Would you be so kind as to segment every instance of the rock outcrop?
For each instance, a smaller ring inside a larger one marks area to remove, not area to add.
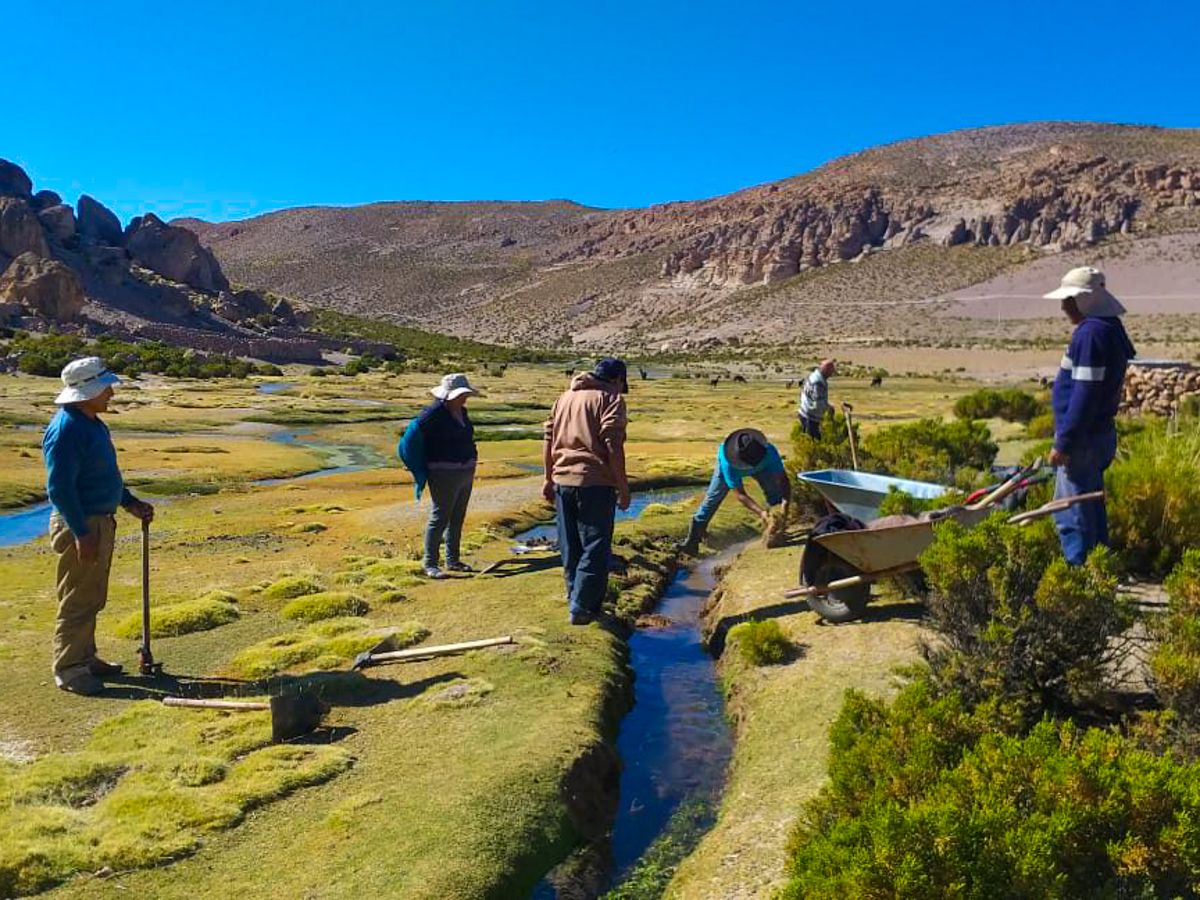
[[[228,290],[229,284],[215,258],[209,250],[203,247],[194,233],[181,227],[164,224],[156,215],[147,213],[132,220],[125,234],[124,245],[135,262],[167,278],[204,291],[215,292]]]
[[[1185,362],[1141,364],[1134,360],[1128,367],[1121,404],[1121,412],[1144,413],[1168,415],[1177,410],[1181,401],[1186,397],[1192,396],[1200,398],[1200,367]]]
[[[60,244],[65,244],[72,240],[76,233],[76,225],[74,212],[70,206],[60,203],[42,208],[37,212],[37,216],[48,234]]]
[[[40,256],[49,256],[49,247],[40,221],[37,216],[25,201],[11,196],[0,198],[0,255],[13,258],[28,252]]]
[[[76,318],[84,306],[85,296],[79,277],[72,269],[58,261],[26,252],[14,259],[0,277],[0,303],[20,304],[30,315],[35,315],[58,322],[69,322]]]
[[[77,228],[80,235],[86,240],[109,246],[121,246],[123,241],[123,231],[118,217],[101,203],[83,193],[79,198],[77,206]]]
[[[32,182],[24,171],[17,165],[6,160],[0,159],[0,196],[12,196],[24,199],[31,197]]]

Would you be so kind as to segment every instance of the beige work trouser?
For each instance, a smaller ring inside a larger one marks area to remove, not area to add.
[[[109,577],[114,547],[116,524],[115,515],[94,515],[87,518],[87,528],[100,534],[96,558],[87,562],[79,560],[73,534],[62,517],[55,512],[50,519],[50,545],[57,556],[57,593],[58,601],[53,644],[53,672],[60,680],[68,681],[86,668],[89,662],[96,658],[95,629],[97,613],[106,605]]]

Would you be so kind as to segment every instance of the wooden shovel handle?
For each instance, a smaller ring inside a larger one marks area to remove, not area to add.
[[[238,711],[256,711],[269,710],[271,705],[267,702],[247,701],[235,701],[215,699],[194,699],[174,697],[167,697],[162,700],[164,705],[178,707],[202,708]]]
[[[405,650],[371,654],[369,659],[373,662],[378,661],[412,659],[416,659],[441,656],[487,647],[514,643],[512,636],[503,637],[452,644],[409,649]]]
[[[1078,503],[1097,500],[1103,500],[1105,495],[1104,491],[1097,491],[1055,499],[1034,510],[1024,512],[1014,515],[1007,520],[1007,524],[1020,524],[1064,510]]]

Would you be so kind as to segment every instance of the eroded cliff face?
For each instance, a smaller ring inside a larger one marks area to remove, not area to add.
[[[681,286],[736,287],[777,282],[812,267],[855,259],[864,253],[923,242],[944,246],[995,246],[1024,244],[1058,251],[1090,245],[1109,235],[1132,232],[1139,220],[1148,224],[1171,210],[1200,207],[1200,164],[1148,164],[1099,156],[1078,159],[1060,151],[1060,157],[1035,166],[1011,161],[984,172],[959,173],[947,167],[945,182],[924,186],[873,184],[869,170],[842,177],[811,177],[754,188],[727,197],[691,204],[674,204],[626,213],[578,229],[578,244],[563,254],[561,259],[632,255],[674,244],[660,272]]]

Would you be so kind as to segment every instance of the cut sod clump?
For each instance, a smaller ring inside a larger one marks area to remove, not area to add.
[[[237,598],[227,591],[212,591],[194,599],[152,608],[150,619],[150,632],[152,637],[173,637],[212,629],[237,620],[240,614],[236,605]],[[140,612],[127,617],[117,626],[116,633],[123,638],[136,639],[140,637],[142,624]]]
[[[328,530],[328,526],[319,522],[306,522],[292,525],[289,530],[295,533],[301,534],[310,533],[320,533]]]
[[[288,600],[306,595],[318,593],[323,589],[319,583],[309,576],[298,575],[284,577],[264,587],[261,594],[265,598],[275,600]]]
[[[339,774],[351,765],[350,755],[334,745],[272,746],[269,713],[226,713],[172,709],[144,700],[101,725],[81,752],[48,755],[23,766],[0,760],[0,896],[21,896],[43,890],[79,872],[147,867],[196,851],[208,833],[237,825],[247,810]]]
[[[313,622],[337,617],[361,615],[369,610],[368,604],[358,596],[345,592],[321,592],[313,594],[309,594],[296,598],[283,607],[280,614],[285,618],[305,622]]]
[[[776,620],[742,622],[729,631],[729,637],[738,644],[742,657],[746,664],[756,666],[775,665],[781,663],[787,659],[791,646]]]
[[[494,690],[494,685],[482,678],[471,678],[458,681],[426,694],[422,699],[425,704],[436,709],[454,709],[477,705],[485,696]]]
[[[318,668],[334,668],[349,663],[355,656],[376,646],[383,639],[379,633],[364,634],[357,623],[370,624],[361,619],[335,619],[313,624],[304,630],[276,636],[248,647],[236,656],[231,665],[234,671],[252,677],[266,677],[302,664]],[[420,623],[413,621],[400,624],[390,631],[390,641],[395,649],[402,649],[424,640],[431,632]]]

